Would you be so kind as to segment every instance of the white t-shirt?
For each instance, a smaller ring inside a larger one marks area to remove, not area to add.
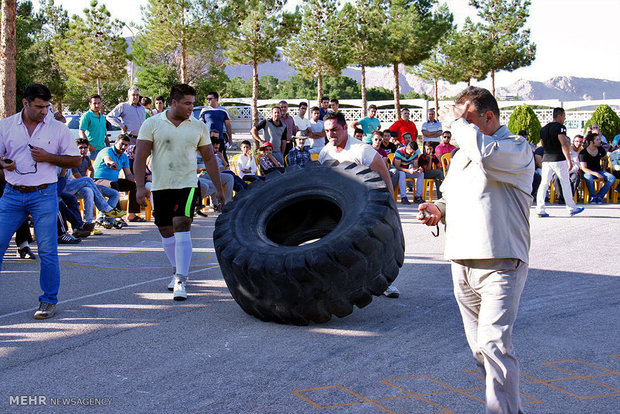
[[[256,175],[258,168],[255,161],[254,157],[252,155],[248,156],[241,154],[237,159],[237,169],[239,173],[238,175],[242,178],[248,174]],[[251,173],[245,173],[241,170],[251,170]]]
[[[310,138],[309,143],[310,153],[319,153],[325,145],[325,136],[320,138],[314,139]],[[312,134],[313,133],[319,133],[324,132],[324,124],[322,120],[318,120],[317,122],[309,121]]]
[[[339,153],[336,147],[331,143],[326,144],[319,154],[319,163],[322,163],[328,160],[336,160],[340,162],[344,162],[346,161],[353,162],[359,165],[363,165],[369,167],[375,157],[378,153],[373,147],[348,135],[347,141],[344,148]]]
[[[302,118],[298,115],[294,115],[293,118],[295,124],[300,131],[306,131],[311,126],[310,124],[310,120],[306,118]]]

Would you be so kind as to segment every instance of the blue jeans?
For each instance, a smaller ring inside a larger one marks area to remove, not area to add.
[[[60,284],[60,273],[57,249],[57,225],[58,203],[57,186],[55,182],[46,188],[29,193],[22,193],[7,185],[4,193],[0,201],[0,258],[3,258],[12,235],[30,213],[33,220],[38,247],[38,251],[41,262],[40,275],[40,285],[44,295],[39,296],[39,301],[55,304]]]
[[[596,171],[603,176],[606,182],[597,195],[594,184],[596,177],[590,174],[586,173],[583,174],[583,177],[586,182],[587,187],[591,198],[596,197],[602,199],[612,186],[616,180],[615,176],[608,172]]]
[[[120,199],[120,195],[118,191],[112,188],[101,185],[96,185],[97,189],[101,191],[102,196],[109,198],[107,204],[114,208],[116,208]],[[103,213],[101,213],[100,216],[103,217]]]
[[[85,222],[90,223],[93,221],[93,202],[101,212],[106,212],[111,210],[112,208],[98,189],[91,177],[81,177],[79,178],[68,181],[65,187],[64,192],[75,195],[79,198],[84,198],[84,218]],[[115,190],[114,190],[117,194],[119,193]]]

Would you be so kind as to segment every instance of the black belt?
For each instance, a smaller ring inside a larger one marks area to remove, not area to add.
[[[6,183],[9,187],[22,193],[29,193],[47,188],[47,187],[52,184],[44,184],[37,186],[18,186]]]
[[[130,136],[128,137],[138,138],[138,136],[136,135],[131,134],[127,133],[126,135]]]

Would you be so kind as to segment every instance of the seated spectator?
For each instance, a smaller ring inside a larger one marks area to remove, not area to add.
[[[213,206],[217,211],[217,203],[212,196],[216,193],[216,188],[205,169],[204,163],[202,164],[198,164],[198,181],[201,191],[201,198],[211,197]],[[233,197],[234,177],[229,174],[224,174],[220,173],[220,177],[223,188],[226,203],[231,202]]]
[[[438,197],[441,198],[442,194],[440,190],[440,186],[444,179],[443,169],[440,161],[436,155],[434,155],[434,150],[432,142],[426,142],[424,146],[424,153],[418,157],[418,166],[424,171],[424,179],[434,179]]]
[[[129,213],[127,217],[129,222],[144,222],[145,220],[137,215],[140,213],[140,206],[136,200],[136,188],[135,179],[129,165],[129,160],[128,156],[125,152],[129,144],[130,140],[129,136],[125,134],[120,134],[117,138],[113,147],[107,147],[100,151],[93,165],[94,169],[94,179],[96,184],[102,186],[112,188],[118,191],[128,191],[128,207]],[[124,179],[119,179],[119,170],[123,170],[125,177]]]
[[[258,167],[256,163],[255,159],[251,151],[251,144],[249,140],[244,140],[241,144],[240,148],[242,152],[237,158],[237,170],[240,177],[245,181],[252,182],[260,178],[256,175],[258,172]]]
[[[609,155],[609,157],[612,167],[612,174],[617,178],[615,179],[620,179],[620,148],[619,148],[615,150]],[[618,187],[617,185],[615,191],[620,193],[620,185]]]
[[[59,211],[57,223],[58,231],[58,242],[61,244],[73,244],[75,238],[83,238],[88,237],[91,233],[83,228],[85,223],[83,221],[80,213],[79,204],[76,197],[63,191],[67,181],[66,175],[67,170],[63,168],[57,167],[58,178],[57,185]],[[73,231],[72,235],[68,233],[67,221],[71,224]]]
[[[30,230],[30,218],[27,218],[17,230],[15,233],[15,242],[17,246],[17,257],[24,259],[36,260],[36,256],[30,248],[30,243],[33,243],[33,239]],[[0,197],[2,196],[6,183],[4,175],[4,171],[0,168]]]
[[[451,139],[451,131],[443,131],[442,136],[442,141],[435,149],[435,153],[437,157],[441,159],[442,156],[447,153],[451,153],[456,147],[450,143]]]
[[[418,131],[416,126],[414,122],[410,120],[410,110],[407,108],[403,108],[401,111],[401,115],[400,119],[390,126],[389,130],[397,132],[397,136],[399,141],[404,145],[407,143],[404,137],[404,134],[408,133],[413,141],[417,139]]]
[[[402,134],[402,138],[404,142],[403,146],[404,145],[406,145],[410,142],[415,141],[412,137],[412,134],[408,132],[406,132]]]
[[[77,168],[72,169],[73,175],[68,175],[66,184],[63,193],[68,193],[84,200],[84,224],[83,229],[93,232],[95,228],[95,223],[93,220],[93,215],[94,205],[98,208],[101,213],[108,217],[122,217],[127,213],[123,210],[120,210],[112,207],[117,205],[120,197],[118,191],[104,186],[98,187],[91,177],[86,176],[87,171],[92,170],[92,166],[88,154],[88,142],[81,138],[78,142],[78,148],[82,157],[82,164]],[[109,198],[109,202],[106,201],[105,196]]]
[[[311,160],[311,155],[305,144],[307,138],[302,131],[298,131],[295,136],[295,148],[290,151],[288,155],[288,165],[293,165],[297,164],[303,167],[309,164],[315,163]]]
[[[411,141],[410,143],[395,152],[394,163],[394,168],[396,171],[396,176],[398,177],[399,189],[402,204],[409,204],[406,193],[406,178],[415,178],[417,183],[416,187],[417,189],[414,199],[414,203],[423,203],[424,201],[422,197],[423,185],[423,180],[424,176],[417,164],[417,160],[419,153],[417,143]]]
[[[323,122],[320,118],[320,108],[315,106],[311,110],[311,118],[310,122],[311,134],[309,137],[310,141],[309,149],[310,153],[320,153],[322,149],[326,144],[326,134],[324,130],[324,126]]]
[[[368,108],[368,116],[358,121],[354,121],[350,126],[354,129],[358,129],[360,126],[364,136],[362,140],[368,144],[372,144],[372,136],[373,132],[380,130],[381,123],[377,117],[376,119],[377,109],[377,105],[370,105]]]
[[[354,131],[353,137],[361,141],[363,140],[364,136],[363,130],[359,128],[355,128]]]
[[[247,189],[247,183],[233,172],[229,168],[229,164],[225,159],[223,154],[219,150],[220,144],[218,131],[214,130],[211,130],[211,139],[216,161],[220,170],[220,175],[229,175],[233,177],[233,190],[237,192]]]
[[[372,146],[381,156],[387,160],[388,159],[388,155],[386,151],[382,148],[381,149],[381,145],[383,141],[383,135],[381,131],[373,131],[372,136]],[[388,166],[389,168],[389,164],[388,162]]]
[[[384,130],[382,135],[383,139],[381,146],[382,150],[383,148],[387,154],[395,153],[398,148],[397,145],[392,142],[392,132],[388,129]]]
[[[272,171],[277,170],[283,173],[284,169],[282,165],[273,155],[273,145],[269,142],[264,142],[260,149],[264,152],[259,161],[261,169],[263,175],[266,175]]]
[[[615,136],[612,142],[612,150],[614,150],[614,151],[620,148],[620,134],[619,134]]]
[[[610,142],[609,144],[607,138],[603,135],[598,124],[592,124],[591,127],[591,132],[595,134],[600,135],[599,136],[601,140],[601,146],[604,150],[608,151],[612,148]]]
[[[616,177],[607,171],[607,161],[606,157],[607,152],[602,148],[601,137],[595,133],[591,133],[586,136],[586,148],[579,153],[580,168],[583,172],[583,177],[586,183],[591,199],[591,204],[601,204],[604,197],[616,180]],[[595,190],[595,179],[599,179],[605,182],[605,183],[598,193]]]
[[[580,176],[580,171],[579,152],[581,152],[584,139],[582,135],[575,135],[571,143],[570,151],[570,155],[572,166],[569,172],[569,179],[573,196],[579,189],[581,177]],[[558,193],[558,204],[565,204],[565,202],[560,181],[555,174],[553,180],[557,195]]]

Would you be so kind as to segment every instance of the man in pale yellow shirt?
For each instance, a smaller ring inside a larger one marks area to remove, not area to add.
[[[134,168],[137,190],[137,201],[145,207],[147,191],[145,185],[146,158],[151,155],[152,186],[155,221],[161,235],[164,250],[171,264],[176,270],[168,289],[173,290],[173,300],[183,300],[187,299],[186,284],[191,260],[192,246],[190,229],[196,204],[197,179],[196,174],[197,165],[196,150],[202,155],[206,170],[215,186],[217,199],[223,207],[225,202],[218,168],[206,125],[191,116],[194,106],[196,90],[187,84],[177,84],[171,88],[171,108],[146,120],[141,126],[137,142]]]

